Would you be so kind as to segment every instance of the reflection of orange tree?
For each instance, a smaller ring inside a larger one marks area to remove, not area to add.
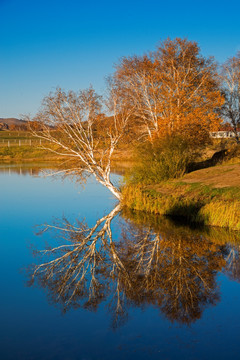
[[[113,315],[114,325],[116,326],[127,317],[127,309],[130,305],[141,306],[152,305],[156,306],[166,315],[169,320],[188,324],[200,318],[205,307],[216,303],[219,297],[216,281],[216,275],[225,264],[225,258],[229,252],[226,246],[217,244],[204,236],[199,236],[197,232],[183,227],[175,228],[167,222],[161,224],[161,228],[152,230],[149,226],[141,226],[128,221],[121,223],[121,236],[120,241],[114,241],[112,237],[111,224],[112,220],[120,211],[119,204],[114,210],[96,222],[95,226],[88,228],[86,224],[80,221],[75,227],[65,219],[63,224],[44,228],[58,231],[56,236],[67,244],[43,251],[42,255],[51,257],[48,261],[34,267],[31,271],[31,281],[38,280],[39,284],[47,289],[52,301],[61,304],[65,312],[70,307],[82,306],[90,309],[95,310],[102,301],[108,301],[109,309]]]
[[[224,264],[223,254],[220,247],[198,236],[193,235],[189,230],[180,229],[180,231],[173,230],[152,235],[144,238],[135,233],[128,241],[124,241],[128,248],[127,255],[132,254],[132,258],[135,263],[131,277],[135,279],[138,287],[138,291],[142,296],[142,302],[148,301],[149,298],[153,304],[157,305],[169,320],[175,320],[181,323],[189,323],[201,317],[202,310],[209,304],[215,304],[218,299],[218,295],[215,276],[218,270],[219,272]],[[126,232],[125,239],[129,238]]]

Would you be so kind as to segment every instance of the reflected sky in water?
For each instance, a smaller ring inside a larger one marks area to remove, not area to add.
[[[62,180],[32,176],[35,170],[17,172],[17,166],[10,169],[0,171],[1,203],[1,277],[2,291],[0,300],[1,308],[1,358],[6,359],[196,359],[238,359],[240,334],[240,295],[239,236],[222,229],[192,229],[163,218],[123,210],[119,213],[113,210],[117,203],[105,189],[90,179],[83,189],[68,179]],[[39,250],[49,249],[49,253],[38,253],[33,257],[34,252],[31,246]],[[48,228],[41,236],[35,236],[36,232]]]

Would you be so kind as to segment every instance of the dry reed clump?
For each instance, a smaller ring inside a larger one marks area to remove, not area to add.
[[[206,225],[212,225],[216,226],[227,227],[236,230],[240,230],[240,201],[238,200],[227,201],[221,200],[223,201],[214,201],[203,206],[200,210],[199,215],[206,217]]]

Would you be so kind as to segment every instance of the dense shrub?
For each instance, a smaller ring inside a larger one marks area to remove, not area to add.
[[[240,144],[239,144],[234,143],[229,146],[225,156],[224,161],[230,163],[235,163],[239,162],[240,158]]]
[[[169,137],[162,139],[157,139],[152,143],[149,141],[137,146],[135,160],[136,164],[127,176],[126,179],[128,183],[142,183],[146,184],[155,183],[172,178],[177,178],[182,176],[186,172],[187,168],[193,157],[193,152],[188,142],[179,136],[173,137]]]

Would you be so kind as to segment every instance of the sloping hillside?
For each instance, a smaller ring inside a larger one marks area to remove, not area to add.
[[[205,185],[209,185],[215,188],[231,187],[234,186],[240,187],[240,163],[236,164],[226,164],[208,168],[195,171],[191,173],[185,175],[182,179],[183,182],[188,183],[201,183]]]
[[[0,118],[0,123],[1,123],[5,124],[9,126],[12,125],[21,126],[26,124],[26,121],[15,118]]]

